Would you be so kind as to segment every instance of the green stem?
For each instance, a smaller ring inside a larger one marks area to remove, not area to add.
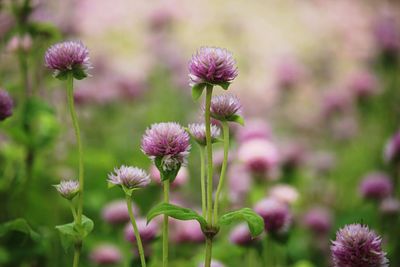
[[[199,145],[200,156],[201,166],[201,172],[200,176],[201,182],[201,190],[202,208],[202,213],[203,217],[206,217],[207,208],[206,197],[206,187],[205,182],[206,184],[205,177],[205,151],[204,147],[201,145]]]
[[[224,148],[224,155],[219,182],[218,185],[215,197],[214,208],[214,220],[216,225],[218,222],[218,209],[219,199],[224,183],[226,175],[227,164],[228,162],[229,142],[229,127],[228,122],[224,121],[222,121],[223,136]]]
[[[207,221],[210,227],[213,223],[212,212],[212,203],[213,181],[213,160],[212,155],[211,132],[211,123],[210,112],[212,93],[213,88],[212,85],[207,85],[206,93],[205,116],[206,139],[207,157],[207,166],[208,170],[207,175]]]
[[[169,234],[168,230],[169,226],[169,222],[168,217],[167,215],[164,215],[163,224],[163,267],[168,267],[168,248]],[[165,203],[169,203],[169,193],[170,183],[169,179],[168,179],[163,182],[164,186],[164,201]]]
[[[84,173],[83,156],[83,152],[80,134],[80,130],[76,113],[75,111],[73,93],[73,74],[69,72],[67,80],[67,92],[68,104],[74,128],[77,141],[78,150],[79,156],[79,178],[80,192],[78,196],[78,205],[77,220],[77,224],[80,225],[82,221],[83,203],[84,181]]]
[[[72,200],[71,200],[69,201],[68,202],[70,207],[74,220],[75,223],[77,219],[77,214],[74,206],[72,202]]]
[[[73,263],[73,267],[77,267],[79,266],[79,262],[80,256],[81,246],[75,246],[74,253]]]
[[[126,199],[128,211],[132,226],[133,226],[134,232],[136,239],[137,245],[142,267],[146,267],[146,264],[144,251],[140,235],[137,225],[132,209],[132,200],[130,196],[128,195],[126,195]]]
[[[205,263],[204,267],[211,267],[212,253],[212,238],[206,237],[206,250]]]

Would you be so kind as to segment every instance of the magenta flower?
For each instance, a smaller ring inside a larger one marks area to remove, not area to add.
[[[229,239],[230,239],[231,243],[235,244],[239,246],[249,246],[253,244],[259,239],[255,239],[252,237],[248,227],[247,224],[243,223],[238,225],[231,231]]]
[[[386,253],[382,251],[381,245],[382,241],[380,237],[373,231],[372,231],[366,226],[358,224],[347,225],[338,231],[336,235],[336,240],[332,242],[331,251],[334,264],[335,267],[387,267],[389,262],[386,257]]]
[[[200,84],[210,84],[215,85],[228,84],[232,82],[236,77],[238,73],[236,62],[233,57],[232,53],[225,49],[214,47],[201,47],[194,56],[193,54],[191,61],[189,63],[189,70],[190,86],[194,86]]]
[[[303,222],[306,227],[312,231],[317,234],[325,234],[329,233],[330,230],[332,225],[332,217],[330,213],[327,209],[320,207],[316,207],[311,209],[304,215],[304,217]]]
[[[101,215],[104,221],[105,221],[110,224],[120,224],[128,222],[130,219],[128,211],[127,204],[125,200],[121,199],[122,200],[118,200],[110,202],[106,205],[104,207],[102,210],[102,214]],[[138,213],[138,209],[134,203],[132,203],[132,210],[135,215],[139,214]]]
[[[243,127],[239,128],[237,134],[238,142],[241,143],[253,139],[270,139],[272,135],[272,132],[270,127],[264,120],[258,119],[249,119],[251,120],[246,120],[246,125]]]
[[[108,181],[112,184],[121,186],[127,189],[134,189],[146,187],[150,182],[151,181],[148,174],[142,169],[135,167],[126,166],[122,165],[120,168],[116,168],[114,169],[114,173],[110,173],[108,176]]]
[[[140,218],[136,220],[136,221],[139,233],[143,243],[148,243],[152,241],[156,238],[159,228],[158,224],[155,220],[151,221],[147,224],[147,223],[146,219],[142,218]],[[132,226],[129,222],[126,226],[124,231],[126,240],[132,242],[132,243],[136,243],[136,237]]]
[[[10,96],[7,91],[0,89],[0,121],[2,121],[9,117],[13,114],[13,108],[14,106],[12,98]]]
[[[259,202],[255,205],[254,209],[264,220],[265,230],[272,234],[282,234],[286,232],[289,228],[291,224],[292,220],[292,216],[288,206],[284,203],[272,198],[265,198]]]
[[[100,245],[94,248],[91,252],[89,256],[90,259],[92,263],[99,265],[103,265],[105,266],[117,264],[121,262],[122,258],[121,252],[120,251],[116,246],[108,244],[103,244],[105,245]]]
[[[366,175],[366,176],[362,181],[360,185],[360,190],[361,194],[364,198],[369,199],[381,200],[387,197],[392,193],[393,189],[393,185],[391,180],[385,173],[379,172],[373,172]]]
[[[398,131],[387,143],[384,152],[384,160],[388,163],[396,163],[400,161],[400,131]]]
[[[186,243],[200,243],[204,242],[205,237],[198,222],[194,220],[180,221],[182,220],[173,220],[172,226],[171,237],[174,241],[174,242],[179,244]]]
[[[46,67],[54,71],[54,76],[58,78],[63,79],[68,72],[72,72],[75,78],[80,80],[88,76],[88,71],[91,67],[89,56],[89,51],[83,43],[79,41],[68,41],[62,42],[52,45],[46,52],[45,57],[45,63]]]
[[[206,143],[205,124],[203,123],[199,124],[198,123],[194,124],[190,124],[188,125],[189,131],[192,136],[198,144],[199,144],[205,147]],[[220,129],[219,127],[215,125],[211,125],[211,143],[215,143],[220,135]]]
[[[163,171],[170,171],[179,169],[181,165],[184,165],[190,150],[189,135],[179,123],[169,122],[167,123],[160,123],[151,125],[151,127],[147,129],[142,139],[141,147],[143,152],[153,160],[157,164],[156,160],[161,160],[161,167]]]
[[[79,182],[75,180],[63,180],[65,181],[61,181],[58,185],[54,185],[54,186],[57,190],[61,196],[69,200],[72,200],[79,192],[80,191]]]
[[[212,117],[218,120],[225,121],[234,121],[236,116],[239,116],[241,112],[241,105],[239,99],[235,96],[231,94],[223,94],[221,95],[213,96],[211,102],[210,113],[211,111],[211,117]]]
[[[363,100],[369,97],[377,94],[379,90],[377,77],[371,72],[367,71],[364,70],[354,74],[351,76],[348,82],[348,86],[351,91],[355,97],[359,100]]]

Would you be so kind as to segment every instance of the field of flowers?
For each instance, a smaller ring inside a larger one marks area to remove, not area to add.
[[[9,267],[109,266],[140,267],[400,267],[400,5],[397,1],[335,0],[208,1],[204,0],[111,1],[89,0],[0,0],[0,266]]]

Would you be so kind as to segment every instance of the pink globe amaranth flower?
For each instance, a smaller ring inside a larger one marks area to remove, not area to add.
[[[186,163],[186,160],[190,150],[189,135],[182,126],[174,122],[168,122],[166,123],[159,123],[151,125],[151,127],[147,129],[142,139],[141,146],[142,151],[154,161],[158,158],[162,160],[162,167],[164,171],[170,171],[178,168]]]
[[[201,47],[192,57],[190,61],[188,66],[189,70],[190,86],[194,86],[200,84],[207,84],[218,85],[226,83],[230,83],[237,77],[238,73],[236,62],[233,57],[232,53],[225,49],[214,47]]]
[[[225,121],[229,121],[233,120],[235,116],[240,115],[241,111],[241,105],[239,99],[235,96],[231,94],[223,94],[221,95],[213,96],[211,100],[211,108],[210,106],[211,117],[212,117],[218,120]]]
[[[392,54],[397,53],[400,47],[400,30],[396,22],[395,15],[387,13],[379,17],[374,26],[374,30],[375,40],[378,46],[383,52]]]
[[[249,171],[256,173],[264,174],[268,172],[272,171],[277,168],[279,163],[280,159],[279,153],[277,148],[271,141],[262,139],[252,139],[240,145],[238,152],[238,157],[239,161],[243,163]]]
[[[12,116],[14,106],[13,101],[8,92],[2,89],[0,89],[0,121],[2,121],[11,116]]]
[[[189,124],[188,127],[190,133],[197,143],[201,145],[201,146],[205,146],[206,145],[206,141],[205,124],[203,123],[197,123],[193,124]],[[221,132],[219,127],[215,125],[211,125],[211,143],[213,143],[217,142],[217,138],[220,137]]]
[[[236,164],[229,166],[228,172],[227,174],[228,178],[229,196],[233,204],[240,204],[244,202],[251,187],[252,183],[251,175],[244,166]]]
[[[130,219],[126,201],[122,199],[121,200],[117,200],[110,202],[103,207],[101,217],[102,215],[103,220],[110,224],[120,224],[128,222]],[[138,209],[134,203],[132,203],[132,211],[136,216],[138,213]]]
[[[377,94],[379,90],[377,77],[371,72],[363,70],[353,74],[349,79],[348,84],[349,89],[358,100],[363,100]]]
[[[328,173],[335,167],[336,161],[336,160],[333,154],[329,152],[325,151],[318,151],[308,157],[307,161],[311,168],[314,169],[318,176],[319,175],[324,175]]]
[[[92,263],[99,265],[111,265],[120,263],[122,260],[122,256],[120,251],[116,246],[108,244],[104,244],[96,247],[90,252],[89,259],[90,259]]]
[[[341,91],[337,89],[335,90],[331,90],[324,94],[322,101],[322,116],[325,118],[329,118],[335,115],[344,113],[351,105],[351,98],[349,93],[345,92],[341,92]]]
[[[304,76],[304,67],[294,58],[285,58],[281,61],[280,61],[276,68],[276,74],[277,84],[279,88],[286,89],[290,89],[296,86]]]
[[[400,129],[394,136],[389,139],[385,147],[384,154],[384,159],[386,163],[392,163],[396,164],[396,163],[400,162]]]
[[[118,185],[127,189],[133,189],[146,187],[150,182],[151,181],[148,174],[142,169],[136,167],[126,166],[122,165],[120,168],[116,168],[114,169],[114,173],[110,173],[108,176],[108,182],[115,185]]]
[[[171,222],[173,228],[171,232],[171,237],[174,242],[179,244],[184,243],[203,243],[205,239],[204,235],[198,222],[194,220],[183,221],[177,220],[173,220],[173,222]]]
[[[306,152],[304,147],[300,144],[296,144],[292,143],[294,144],[289,144],[285,146],[281,149],[281,158],[282,166],[284,169],[289,171],[297,168],[303,164],[305,160],[306,156]]]
[[[391,195],[393,188],[393,184],[391,180],[385,173],[379,172],[373,172],[366,175],[364,179],[361,181],[360,188],[360,192],[363,197],[367,199],[381,200]]]
[[[45,58],[45,63],[46,67],[54,71],[54,76],[57,77],[63,78],[65,74],[71,71],[76,79],[82,79],[88,76],[88,70],[91,69],[91,65],[89,56],[89,52],[85,45],[80,41],[65,41],[53,45],[46,51]]]
[[[390,197],[381,201],[379,208],[380,212],[385,215],[395,215],[399,214],[400,210],[400,202],[398,199],[391,197]]]
[[[209,266],[214,267],[225,267],[225,265],[219,261],[212,259],[211,261],[211,265]],[[203,267],[205,266],[204,263],[200,263],[198,267]]]
[[[65,198],[69,200],[71,200],[79,193],[80,189],[79,182],[75,180],[62,180],[58,185],[54,185],[54,186],[60,195]]]
[[[370,230],[368,226],[364,226],[359,224],[350,224],[339,230],[336,235],[336,240],[332,242],[331,250],[333,261],[335,267],[385,267],[389,266],[389,262],[386,257],[386,253],[382,251],[381,245],[382,241],[380,237],[375,232]]]
[[[264,220],[265,229],[268,233],[275,234],[283,234],[287,232],[291,224],[292,220],[292,216],[288,206],[284,203],[278,200],[271,198],[265,198],[257,203],[254,208],[255,212],[259,214]]]
[[[187,168],[185,167],[181,167],[183,168],[180,168],[174,181],[171,183],[171,187],[174,188],[178,188],[186,184],[187,183],[189,174]],[[160,173],[156,166],[152,165],[150,169],[150,178],[156,183],[160,185],[161,185],[161,178]]]
[[[233,229],[230,234],[229,238],[230,242],[239,246],[250,246],[257,242],[258,238],[254,238],[252,237],[248,227],[247,224],[243,223],[244,224],[240,224],[233,228]]]
[[[32,45],[32,39],[30,35],[28,34],[26,34],[22,36],[15,36],[10,39],[7,45],[6,50],[10,52],[15,52],[22,51],[27,52],[31,49]]]
[[[143,243],[148,243],[152,241],[156,238],[157,235],[159,230],[159,226],[156,221],[150,221],[147,225],[147,223],[146,219],[142,218],[138,218],[136,221],[138,228],[139,233]],[[127,224],[124,230],[125,238],[128,242],[129,241],[133,243],[136,243],[136,239],[133,228],[131,224],[132,223],[127,223]]]
[[[305,216],[304,214],[303,222],[305,226],[306,227],[312,231],[317,234],[328,234],[332,226],[332,218],[331,214],[326,208],[318,207],[314,207],[306,212]]]
[[[268,195],[271,197],[280,201],[287,204],[291,204],[295,203],[298,199],[299,197],[299,193],[295,187],[285,184],[277,184],[270,188]]]
[[[237,138],[239,143],[242,143],[252,139],[270,139],[272,135],[271,129],[269,125],[264,121],[261,119],[249,119],[251,120],[246,120],[246,124],[242,127],[239,128],[237,134]]]

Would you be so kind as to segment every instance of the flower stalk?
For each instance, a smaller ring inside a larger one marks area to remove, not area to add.
[[[205,171],[205,150],[204,146],[199,145],[200,157],[201,165],[200,163],[201,168],[200,172],[201,188],[202,207],[202,216],[205,217],[206,217],[207,208],[206,195],[206,190]]]
[[[168,258],[169,250],[168,246],[169,242],[169,222],[168,215],[164,215],[163,222],[163,267],[168,267],[168,263],[169,257]],[[164,201],[165,203],[169,203],[170,180],[168,179],[163,182],[164,188]]]

